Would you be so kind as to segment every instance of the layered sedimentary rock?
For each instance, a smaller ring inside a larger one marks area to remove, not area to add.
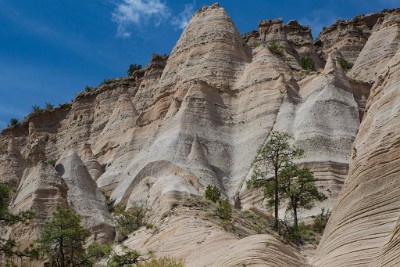
[[[6,152],[1,156],[0,163],[0,182],[5,183],[13,187],[17,186],[22,176],[24,170],[26,166],[25,160],[22,156],[15,143],[14,138],[10,138]]]
[[[30,225],[21,225],[10,232],[9,235],[20,240],[20,249],[27,248],[36,238],[39,230],[46,220],[51,219],[52,213],[57,206],[68,207],[67,200],[68,188],[66,184],[59,174],[55,171],[54,167],[44,162],[38,162],[35,166],[25,169],[24,173],[17,189],[18,194],[16,196],[11,207],[12,212],[17,213],[31,209],[35,212],[35,217],[33,221]]]
[[[59,174],[63,179],[68,187],[68,191],[67,200],[69,205],[76,213],[80,215],[84,225],[92,230],[95,240],[104,241],[113,240],[113,231],[111,217],[107,209],[107,206],[105,198],[90,175],[85,165],[76,153],[72,150],[66,150],[57,162],[55,168]]]
[[[384,17],[380,18],[374,26],[373,31],[366,44],[356,61],[349,75],[351,78],[369,83],[373,83],[379,72],[385,67],[387,63],[394,55],[398,49],[400,41],[400,9],[387,13]]]
[[[400,144],[400,136],[398,128],[400,121],[399,93],[400,77],[400,50],[398,49],[396,54],[381,71],[376,79],[367,103],[365,115],[358,134],[353,146],[352,160],[347,180],[330,219],[318,249],[315,259],[315,266],[398,266],[398,252],[400,248],[398,240],[398,222],[400,214],[400,160],[399,156]],[[367,45],[364,49],[371,49]]]
[[[173,213],[167,222],[160,220],[177,200],[203,195],[205,186],[212,184],[219,188],[223,196],[238,208],[263,208],[262,194],[247,189],[245,181],[251,177],[251,163],[272,130],[289,132],[293,137],[295,145],[305,150],[305,157],[298,162],[314,170],[320,190],[329,198],[311,211],[300,211],[302,218],[320,214],[320,208],[333,208],[347,174],[354,139],[364,114],[365,102],[369,95],[369,82],[386,59],[393,58],[391,64],[375,83],[361,130],[355,143],[350,177],[324,237],[316,259],[316,264],[323,267],[325,263],[362,264],[373,258],[377,264],[388,265],[395,263],[398,236],[395,180],[388,179],[383,186],[376,181],[396,174],[396,157],[385,150],[391,144],[396,152],[397,141],[392,120],[397,119],[396,93],[399,57],[393,57],[398,32],[397,11],[363,17],[349,30],[349,25],[338,24],[321,35],[323,60],[319,58],[312,41],[311,30],[293,21],[283,24],[282,19],[261,21],[258,30],[242,38],[224,9],[215,5],[202,8],[194,15],[169,57],[154,55],[150,65],[128,77],[105,81],[99,86],[80,93],[73,102],[55,109],[32,114],[19,125],[4,130],[0,137],[0,180],[19,187],[14,205],[19,211],[43,202],[48,208],[41,218],[48,219],[53,208],[59,204],[69,206],[82,216],[84,225],[92,229],[100,242],[112,238],[111,223],[105,200],[99,189],[108,191],[115,202],[130,206],[143,205],[151,208],[150,217],[160,224],[160,231],[156,236],[141,232],[126,243],[132,248],[142,247],[156,250],[162,255],[184,257],[188,266],[234,266],[241,263],[265,266],[306,266],[305,260],[292,249],[270,235],[250,236],[243,239],[229,234],[193,214],[174,217]],[[384,59],[379,59],[373,45],[383,36],[390,41]],[[301,57],[312,58],[318,70],[308,74],[301,69]],[[343,57],[355,64],[349,80],[337,59]],[[362,244],[365,233],[377,239],[376,243]],[[54,197],[44,200],[40,190],[43,186]],[[355,35],[356,27],[366,25],[362,36]],[[376,206],[377,210],[371,212],[371,221],[363,220],[369,213],[365,211]],[[386,201],[379,194],[391,186]],[[392,169],[386,173],[378,169],[386,164]],[[274,44],[282,48],[281,54],[270,47]],[[370,177],[371,184],[363,183],[364,175]],[[199,259],[199,255],[210,255],[207,259]],[[349,253],[358,254],[349,261]],[[364,196],[370,197],[370,202],[362,200]],[[339,38],[329,40],[328,34]],[[368,42],[355,60],[364,43]],[[361,230],[349,232],[359,226]],[[55,161],[57,173],[52,165]]]
[[[321,207],[332,209],[336,199],[343,185],[350,156],[349,149],[357,133],[360,120],[358,110],[358,105],[354,99],[351,87],[342,69],[331,56],[326,64],[323,74],[318,76],[307,78],[300,82],[298,95],[294,95],[286,101],[280,110],[274,130],[290,132],[294,137],[294,144],[305,151],[305,155],[301,162],[315,171],[315,175],[319,178],[320,189],[328,198],[326,205],[317,206],[311,214],[318,212]]]
[[[329,27],[324,27],[323,31],[319,35],[315,43],[316,48],[318,53],[322,58],[327,59],[330,53],[336,50],[340,51],[344,57],[348,62],[353,63],[357,60],[358,56],[362,50],[372,32],[374,27],[378,20],[385,15],[381,13],[373,13],[375,14],[361,15],[356,17],[356,18],[348,20],[339,20]]]
[[[248,33],[243,36],[243,40],[251,47],[266,46],[271,46],[271,44],[277,45],[282,47],[283,60],[293,69],[298,70],[302,70],[300,59],[303,57],[307,57],[313,60],[317,69],[323,67],[323,61],[318,56],[314,46],[312,45],[313,41],[311,32],[311,28],[301,25],[295,20],[290,20],[287,24],[283,24],[283,20],[280,18],[278,19],[259,21],[258,31],[253,31]]]
[[[158,233],[154,233],[153,230],[141,230],[124,242],[125,245],[143,251],[154,251],[158,257],[171,257],[184,260],[186,266],[190,267],[223,266],[260,266],[281,267],[292,266],[305,267],[310,266],[306,262],[303,256],[298,253],[293,247],[284,244],[272,236],[267,234],[251,235],[241,239],[232,233],[227,232],[220,226],[212,222],[201,218],[184,215],[179,215],[172,218],[167,218],[163,225]]]

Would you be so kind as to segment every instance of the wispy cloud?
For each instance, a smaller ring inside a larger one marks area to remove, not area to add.
[[[135,25],[139,26],[144,23],[152,22],[157,26],[165,19],[171,16],[171,12],[167,5],[159,0],[124,0],[120,3],[119,3],[112,14],[113,21],[117,23],[117,36],[126,38],[131,35],[130,26]]]
[[[186,4],[184,9],[178,16],[174,17],[172,21],[172,25],[173,25],[179,29],[184,29],[188,24],[194,13],[194,4]]]
[[[185,28],[189,22],[195,10],[195,0],[193,3],[185,4],[183,11],[177,15],[173,14],[172,10],[166,3],[159,0],[117,0],[115,9],[112,13],[112,19],[117,25],[117,36],[119,37],[126,38],[131,37],[133,28],[145,26],[152,23],[154,26],[158,26],[163,22],[171,24],[176,30]]]

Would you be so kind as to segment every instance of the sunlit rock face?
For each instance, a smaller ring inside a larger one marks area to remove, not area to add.
[[[349,174],[323,236],[314,261],[315,266],[398,266],[399,238],[398,222],[400,214],[400,171],[399,144],[400,136],[398,126],[400,122],[399,90],[400,80],[400,49],[396,53],[379,72],[375,80],[360,129],[354,142]],[[383,28],[379,28],[371,37],[381,32]],[[398,32],[393,32],[386,38],[391,38]],[[364,49],[370,50],[372,48],[366,45]],[[378,51],[370,51],[376,55]],[[366,54],[362,52],[359,57]],[[393,25],[389,27],[398,27]]]
[[[218,225],[188,213],[177,215],[170,210],[176,201],[203,195],[206,185],[216,185],[222,193],[236,208],[265,210],[261,193],[247,189],[246,180],[250,178],[252,161],[272,131],[285,131],[292,135],[294,144],[305,151],[305,156],[297,162],[312,169],[318,180],[318,188],[329,198],[311,210],[299,212],[301,219],[308,220],[325,208],[334,211],[314,260],[316,266],[369,266],[395,266],[398,240],[398,222],[397,156],[398,66],[398,12],[394,11],[361,17],[354,25],[338,23],[324,30],[316,44],[312,42],[311,30],[292,20],[285,24],[281,19],[260,21],[257,31],[241,36],[225,10],[218,5],[202,8],[194,15],[170,55],[153,55],[150,65],[128,77],[105,81],[97,88],[81,92],[73,102],[52,110],[32,114],[19,125],[6,128],[0,136],[0,180],[17,188],[17,194],[12,206],[15,211],[46,206],[46,210],[40,210],[40,220],[26,233],[15,233],[19,240],[32,240],[57,205],[69,207],[82,216],[83,224],[92,230],[94,239],[101,241],[112,240],[114,232],[106,201],[100,189],[106,191],[117,204],[148,206],[151,210],[150,218],[160,226],[160,231],[156,236],[143,231],[128,239],[127,244],[130,248],[156,249],[161,255],[183,258],[188,266],[236,266],[242,263],[264,266],[307,266],[306,259],[292,247],[284,245],[272,235],[252,235],[242,239],[225,231]],[[309,73],[301,68],[304,56],[313,59],[316,70]],[[341,57],[355,64],[347,74],[339,62]],[[357,33],[355,27],[364,25],[363,31]],[[270,45],[278,45],[280,51],[273,51]],[[200,259],[199,254],[210,256]],[[380,39],[386,40],[378,45]]]
[[[364,49],[363,49],[355,62],[353,67],[349,74],[351,78],[369,83],[373,83],[381,71],[387,64],[389,60],[393,57],[398,49],[400,41],[400,10],[395,11],[387,14],[378,20],[374,27],[371,35],[365,45]]]

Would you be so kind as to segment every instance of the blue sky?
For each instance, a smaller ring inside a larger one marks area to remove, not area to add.
[[[191,16],[200,6],[213,4],[215,0],[210,1],[204,0],[69,0],[0,0],[0,129],[4,128],[14,116],[20,120],[30,113],[33,105],[43,106],[47,101],[56,105],[73,100],[77,92],[84,90],[85,86],[96,86],[105,79],[126,76],[126,70],[131,63],[148,64],[152,53],[169,54]],[[221,4],[228,12],[241,33],[256,29],[259,20],[281,17],[286,21],[296,19],[313,27],[314,38],[323,26],[331,25],[337,18],[350,18],[361,13],[368,13],[386,8],[400,7],[400,0],[278,0],[274,1],[264,0],[220,0]]]

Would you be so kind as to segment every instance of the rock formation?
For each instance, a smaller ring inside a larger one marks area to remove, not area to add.
[[[31,209],[35,211],[36,215],[31,225],[18,227],[9,233],[13,238],[17,237],[20,241],[20,248],[23,249],[27,248],[29,244],[35,240],[40,228],[44,223],[47,220],[51,219],[52,213],[57,206],[68,206],[67,201],[68,187],[59,174],[55,171],[54,167],[44,162],[38,162],[36,166],[25,169],[24,173],[18,187],[16,196],[11,207],[11,211],[16,213]]]
[[[105,198],[90,175],[85,165],[76,153],[72,150],[67,150],[57,162],[55,168],[60,176],[62,177],[68,187],[68,191],[67,200],[69,205],[75,212],[81,216],[82,221],[85,226],[91,229],[96,240],[103,241],[113,240],[113,233],[111,217],[108,211]]]
[[[397,266],[399,256],[393,251],[399,251],[398,234],[398,221],[400,214],[400,186],[398,177],[400,173],[399,162],[399,143],[400,137],[398,129],[400,109],[398,104],[400,95],[398,89],[400,82],[400,48],[380,72],[371,91],[371,95],[368,100],[365,115],[358,134],[353,146],[353,153],[348,177],[323,237],[315,258],[315,266]],[[377,55],[377,50],[370,53]],[[372,49],[366,45],[364,49]],[[380,50],[378,45],[375,49]]]
[[[364,48],[355,62],[354,66],[348,75],[354,79],[370,83],[373,83],[379,72],[385,67],[387,63],[394,55],[398,49],[400,41],[400,10],[396,10],[391,13],[387,14],[383,17],[375,24],[374,29]]]
[[[347,21],[340,21],[325,29],[314,45],[310,29],[292,20],[285,25],[281,19],[260,21],[257,30],[241,36],[223,8],[214,5],[199,10],[193,17],[169,56],[153,55],[151,62],[146,68],[134,72],[132,76],[105,81],[96,88],[90,88],[79,94],[73,102],[55,109],[31,114],[19,125],[7,128],[0,134],[0,180],[18,188],[12,207],[16,211],[32,208],[39,209],[39,219],[29,231],[15,233],[20,240],[32,240],[40,228],[40,222],[49,218],[56,205],[68,206],[81,215],[85,226],[92,229],[94,239],[105,241],[113,238],[111,218],[101,189],[110,194],[112,199],[127,206],[142,205],[152,208],[150,219],[161,227],[156,234],[142,229],[125,242],[130,248],[153,249],[160,255],[184,258],[188,266],[235,266],[242,264],[265,266],[308,266],[305,258],[292,247],[281,243],[271,232],[259,235],[245,227],[246,237],[226,232],[217,222],[211,222],[189,211],[176,213],[173,209],[177,202],[202,196],[207,185],[216,185],[224,197],[238,208],[255,210],[267,217],[261,194],[246,188],[246,180],[250,178],[252,161],[272,131],[286,131],[293,136],[295,145],[305,150],[305,156],[298,163],[311,168],[318,180],[318,188],[329,198],[310,211],[300,211],[301,219],[310,219],[322,209],[335,209],[314,259],[315,266],[395,266],[398,262],[399,218],[398,151],[398,87],[400,82],[399,16],[398,9],[363,16]],[[313,60],[316,70],[302,70],[302,61],[305,57]],[[350,71],[342,68],[342,58],[355,65]]]

